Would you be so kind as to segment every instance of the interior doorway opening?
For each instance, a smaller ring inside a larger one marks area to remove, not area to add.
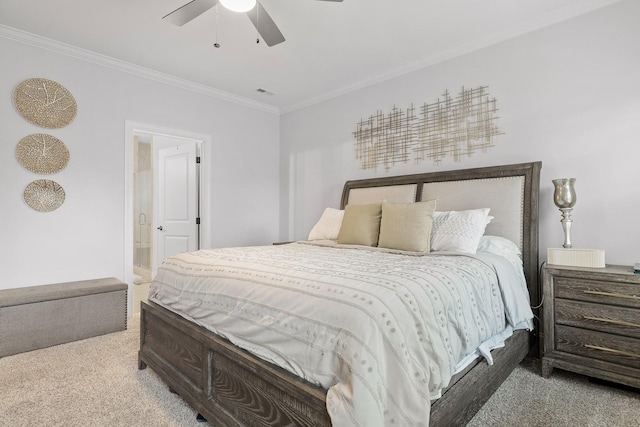
[[[134,184],[133,245],[133,271],[134,275],[133,284],[146,287],[151,282],[152,272],[153,234],[152,230],[153,218],[153,171],[152,134],[140,133],[134,135]],[[141,289],[136,289],[136,293],[149,293]]]
[[[128,315],[139,312],[140,301],[146,300],[152,278],[161,261],[173,250],[193,250],[209,246],[209,187],[208,170],[206,166],[205,147],[210,145],[210,136],[145,124],[126,122],[125,177],[125,192],[124,281],[129,284],[128,301]],[[189,146],[189,180],[181,180],[180,175],[183,161],[179,156],[172,156],[168,147],[175,149]],[[195,189],[190,200],[181,200],[185,188]],[[197,226],[189,228],[188,237],[184,234],[185,223],[196,224],[197,220]],[[171,242],[187,242],[176,245]],[[180,196],[176,202],[176,194]]]

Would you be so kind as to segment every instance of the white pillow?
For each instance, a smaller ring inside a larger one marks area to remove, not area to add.
[[[516,244],[510,240],[506,238],[498,236],[485,235],[481,237],[477,250],[477,252],[487,252],[492,253],[506,257],[513,256],[513,255],[517,256],[521,255],[521,252]]]
[[[521,251],[515,243],[505,237],[486,235],[481,237],[477,251],[479,253],[492,253],[501,256],[509,261],[517,270],[522,270],[523,264],[521,257]]]
[[[433,225],[431,233],[431,251],[452,251],[466,253],[476,253],[480,239],[483,235],[486,227],[490,220],[488,216],[490,209],[488,208],[460,211],[435,212],[433,219]]]
[[[344,210],[340,210],[332,208],[326,208],[321,217],[311,230],[307,240],[337,240],[344,215]]]

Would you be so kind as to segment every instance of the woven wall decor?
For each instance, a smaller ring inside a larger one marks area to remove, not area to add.
[[[17,144],[16,151],[16,156],[21,165],[32,172],[40,174],[53,174],[62,170],[67,166],[70,156],[69,151],[63,142],[51,135],[39,133],[29,135],[24,138]]]
[[[64,190],[56,181],[42,179],[34,181],[27,185],[24,191],[24,201],[33,209],[40,212],[50,212],[55,210],[61,206],[65,199],[65,194]]]
[[[28,121],[36,125],[47,128],[60,128],[66,126],[74,120],[77,112],[77,105],[75,100],[71,93],[64,87],[55,81],[39,78],[33,78],[21,82],[14,91],[14,101],[17,109],[22,116]]]

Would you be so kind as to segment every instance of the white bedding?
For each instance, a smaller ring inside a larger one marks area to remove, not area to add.
[[[162,305],[222,336],[259,356],[327,389],[327,409],[334,426],[428,426],[431,399],[437,397],[450,380],[458,363],[490,338],[502,334],[507,326],[530,328],[532,315],[523,274],[502,258],[491,254],[464,255],[418,254],[369,248],[295,243],[286,245],[206,250],[180,254],[165,260],[152,283],[149,299]]]

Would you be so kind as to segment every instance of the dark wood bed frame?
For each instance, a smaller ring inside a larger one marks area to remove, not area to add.
[[[325,404],[326,391],[235,346],[226,340],[153,302],[143,303],[141,309],[139,368],[151,367],[162,379],[192,407],[215,426],[331,426]],[[431,426],[449,426],[466,424],[527,354],[537,355],[536,334],[520,330],[508,339],[505,347],[492,351],[494,364],[490,366],[483,360],[478,360],[463,372],[455,376],[441,398],[432,402],[430,421]],[[540,162],[351,181],[345,184],[341,206],[347,203],[349,189],[418,183],[416,200],[420,200],[421,184],[427,182],[456,181],[515,176],[524,176],[523,233],[523,263],[532,305],[538,307],[540,298],[538,279],[538,206]]]

